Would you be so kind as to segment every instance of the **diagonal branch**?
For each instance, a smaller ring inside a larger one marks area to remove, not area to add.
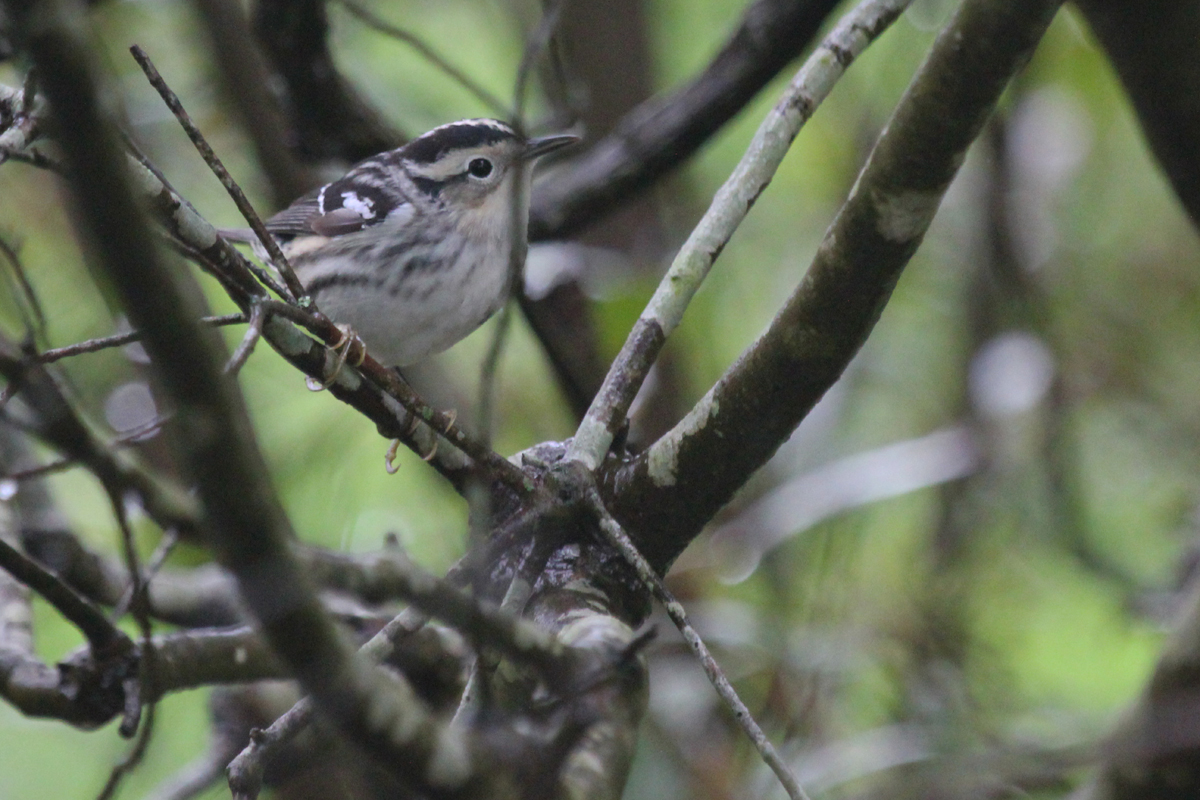
[[[0,567],[10,575],[39,594],[82,632],[92,646],[98,650],[104,650],[116,646],[130,651],[134,647],[127,636],[113,625],[97,608],[51,573],[0,537]]]
[[[228,97],[253,147],[259,163],[269,183],[274,206],[280,208],[321,182],[316,172],[299,163],[290,147],[293,135],[271,81],[272,75],[254,37],[246,11],[238,0],[194,0],[193,4],[207,32],[213,61],[220,74],[223,93]]]
[[[1026,62],[1059,6],[1058,0],[968,0],[940,35],[881,136],[843,209],[834,221],[804,279],[762,337],[752,345],[676,427],[635,459],[614,469],[607,479],[614,513],[637,536],[640,549],[658,570],[665,570],[698,531],[732,495],[773,454],[846,367],[876,323],[902,271],[917,248],[964,156],[1012,76]]]
[[[733,713],[736,720],[753,744],[763,760],[774,772],[792,800],[809,800],[808,796],[788,766],[779,755],[735,690],[690,622],[683,606],[670,592],[662,580],[642,555],[624,530],[608,511],[595,487],[590,485],[583,498],[597,518],[600,530],[609,542],[635,570],[643,584],[661,604],[698,660],[717,693]]]
[[[145,52],[137,45],[133,45],[130,51],[149,81],[172,112],[204,160],[208,164],[256,235],[283,278],[291,297],[272,285],[277,293],[289,300],[303,301],[308,295],[274,238],[267,230],[264,224],[244,193],[234,180],[212,148],[204,138],[177,96],[169,87]]]
[[[530,215],[530,241],[565,238],[651,185],[691,157],[793,59],[800,54],[838,3],[833,0],[757,0],[750,4],[729,40],[702,73],[675,93],[648,100],[629,113],[616,129],[584,154],[564,162],[535,184]]]
[[[851,63],[864,49],[889,26],[912,0],[866,0],[843,19],[805,63],[760,126],[734,172],[713,198],[712,204],[680,250],[614,362],[570,446],[567,456],[594,470],[604,458],[650,368],[667,339],[681,321],[684,312],[723,248],[772,178],[796,136]]]
[[[1200,5],[1174,0],[1143,0],[1137,4],[1116,0],[1076,0],[1109,57],[1129,95],[1146,138],[1173,188],[1196,226],[1200,226]]]

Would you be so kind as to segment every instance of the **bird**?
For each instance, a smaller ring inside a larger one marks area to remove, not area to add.
[[[445,350],[475,330],[503,306],[508,296],[513,253],[524,259],[532,166],[537,159],[580,140],[567,133],[528,139],[507,123],[493,119],[467,119],[439,126],[399,147],[360,161],[338,179],[310,191],[264,222],[321,312],[335,322],[347,326],[379,363],[399,368],[409,366]],[[250,229],[222,230],[227,239],[251,244],[260,258],[266,260],[265,249]]]

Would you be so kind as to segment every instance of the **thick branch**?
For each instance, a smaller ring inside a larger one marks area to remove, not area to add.
[[[1025,63],[1059,6],[1058,0],[968,0],[941,34],[879,140],[850,197],[829,230],[805,278],[768,329],[674,429],[631,462],[613,471],[607,480],[614,513],[639,537],[638,546],[658,570],[665,570],[686,544],[758,467],[765,463],[846,367],[876,323],[902,271],[919,244],[966,152],[1013,74]]]
[[[1200,4],[1175,0],[1144,0],[1134,3],[1117,0],[1076,0],[1110,57],[1132,101],[1140,123],[1154,153],[1195,225],[1200,226]]]

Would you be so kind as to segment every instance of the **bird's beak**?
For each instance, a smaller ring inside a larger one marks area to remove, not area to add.
[[[579,136],[567,134],[559,134],[531,139],[527,141],[523,155],[524,159],[530,161],[582,140]]]

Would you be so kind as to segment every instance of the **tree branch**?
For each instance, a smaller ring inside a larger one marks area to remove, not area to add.
[[[257,159],[270,184],[273,204],[280,208],[320,183],[316,175],[297,161],[289,146],[294,138],[271,86],[271,75],[255,40],[241,3],[236,0],[196,0],[195,4],[208,33],[213,60],[220,73],[224,91],[231,99],[240,121],[252,142]]]
[[[775,173],[793,140],[857,55],[890,25],[911,0],[866,0],[843,19],[797,73],[779,101],[763,121],[734,172],[717,193],[708,210],[680,250],[614,362],[568,449],[567,458],[580,461],[589,469],[595,469],[604,458],[648,372],[666,340],[680,322],[688,304],[711,269],[713,263]]]
[[[1136,114],[1153,152],[1194,224],[1200,227],[1200,5],[1172,0],[1145,0],[1133,4],[1116,0],[1076,0],[1110,58],[1133,103]]]
[[[194,531],[199,523],[199,508],[183,487],[153,474],[131,453],[112,449],[98,438],[77,415],[51,373],[33,357],[22,353],[12,342],[0,335],[0,372],[9,382],[9,393],[23,401],[24,409],[5,408],[6,415],[31,429],[37,436],[67,456],[85,464],[109,490],[120,496],[129,491],[136,492],[149,516],[165,528],[173,527],[186,531]]]
[[[402,145],[406,138],[369,104],[337,70],[327,46],[328,22],[324,0],[259,0],[254,9],[253,27],[258,39],[276,71],[286,86],[288,106],[299,152],[308,158],[316,160],[338,159],[350,163]]]
[[[788,766],[778,754],[690,622],[683,606],[671,593],[619,524],[608,511],[594,485],[589,485],[585,493],[586,502],[597,518],[599,527],[610,544],[621,553],[627,562],[634,568],[643,584],[663,607],[693,653],[721,699],[733,713],[737,722],[767,765],[776,775],[791,800],[809,800],[808,796]]]
[[[564,161],[537,181],[532,197],[529,234],[531,241],[565,238],[651,184],[687,160],[752,99],[756,93],[805,48],[837,4],[832,0],[757,0],[748,7],[736,30],[707,68],[687,85],[668,96],[652,98],[631,111],[612,133],[580,156]]]
[[[765,463],[846,367],[876,323],[905,265],[917,248],[965,154],[1013,74],[1026,62],[1059,6],[1058,0],[968,0],[940,35],[876,145],[847,202],[832,225],[803,281],[769,327],[676,427],[636,458],[611,470],[606,479],[613,512],[635,534],[640,551],[663,572],[697,532],[761,464]]]

